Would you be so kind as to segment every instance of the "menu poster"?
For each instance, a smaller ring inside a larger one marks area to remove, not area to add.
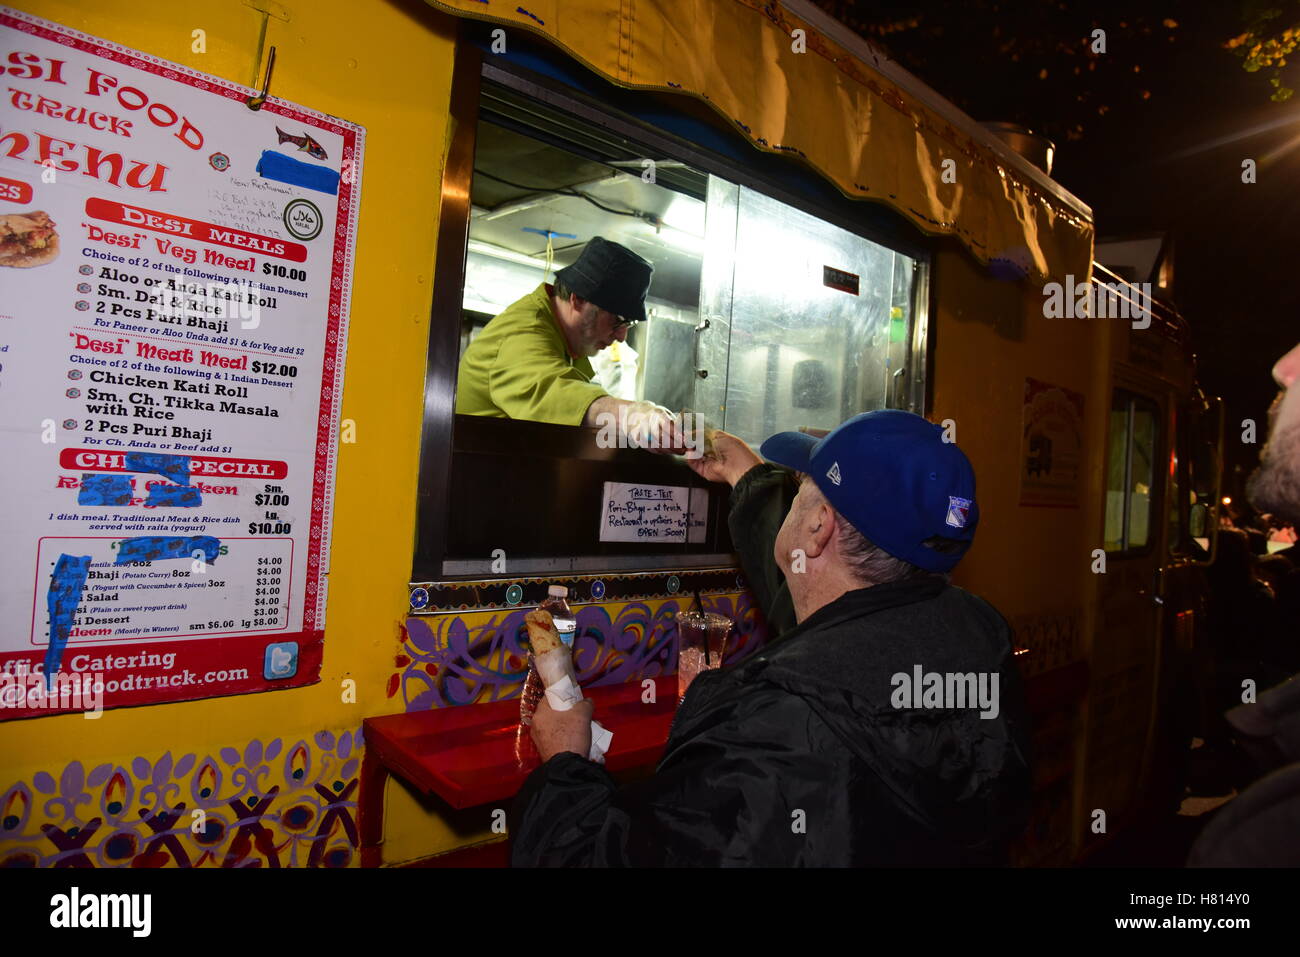
[[[158,703],[292,687],[317,681],[321,665],[335,456],[364,130],[353,124],[272,98],[253,111],[247,89],[11,10],[0,8],[0,498],[4,508],[5,548],[0,551],[0,719]]]
[[[1026,377],[1024,397],[1020,504],[1026,506],[1061,507],[1078,507],[1080,490],[1083,434],[1084,396],[1069,389]]]

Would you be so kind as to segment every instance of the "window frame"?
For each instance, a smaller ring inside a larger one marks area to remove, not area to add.
[[[698,170],[753,189],[916,261],[914,300],[905,374],[889,396],[889,406],[925,414],[930,398],[931,368],[930,329],[934,259],[932,244],[913,229],[917,239],[885,234],[852,214],[865,215],[852,199],[832,207],[784,186],[778,178],[700,146],[593,97],[585,91],[513,63],[484,56],[464,23],[458,20],[455,59],[448,107],[451,136],[442,178],[421,433],[412,581],[436,581],[449,577],[445,566],[449,536],[448,501],[454,456],[454,406],[462,330],[462,302],[471,215],[470,187],[485,90],[501,89],[536,101],[586,124],[593,124],[646,149],[646,155],[677,159]],[[785,160],[781,157],[765,157],[762,162]]]
[[[1111,441],[1110,420],[1108,416],[1107,441],[1107,459],[1103,490],[1104,497],[1102,513],[1103,533],[1103,547],[1108,558],[1132,558],[1150,555],[1165,537],[1164,530],[1169,517],[1165,509],[1165,483],[1162,469],[1164,440],[1167,430],[1162,403],[1156,396],[1123,386],[1116,386],[1112,390],[1108,412],[1112,414],[1119,410],[1119,402],[1123,397],[1126,417],[1123,472],[1125,480],[1120,548],[1112,549],[1105,542],[1110,489],[1110,475],[1112,463],[1109,458]],[[1129,545],[1131,522],[1131,489],[1135,414],[1139,406],[1145,406],[1151,412],[1154,425],[1152,444],[1152,477],[1148,513],[1148,538],[1144,545],[1135,547]]]

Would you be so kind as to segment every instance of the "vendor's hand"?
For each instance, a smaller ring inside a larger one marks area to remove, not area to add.
[[[743,440],[732,434],[719,430],[710,434],[711,449],[701,458],[687,459],[687,464],[707,481],[724,482],[734,487],[741,477],[756,465],[761,464],[762,460]]]
[[[556,754],[570,750],[586,759],[590,752],[593,703],[590,699],[584,699],[567,711],[555,711],[544,694],[537,704],[532,720],[531,735],[543,762],[547,761]]]
[[[682,432],[680,418],[669,409],[649,401],[638,401],[629,403],[626,413],[626,434],[630,445],[665,454],[679,453],[685,450],[685,437]]]

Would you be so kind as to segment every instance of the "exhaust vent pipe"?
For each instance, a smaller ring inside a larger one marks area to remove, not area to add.
[[[1053,164],[1055,149],[1054,143],[1045,137],[1017,124],[1006,122],[985,122],[980,124],[1007,144],[1014,151],[1024,157],[1050,177]]]

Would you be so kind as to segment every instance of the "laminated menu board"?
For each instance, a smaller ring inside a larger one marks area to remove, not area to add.
[[[278,689],[315,682],[321,665],[334,470],[364,130],[353,124],[272,98],[253,111],[248,89],[0,7],[0,481],[6,546],[0,553],[0,720]]]

